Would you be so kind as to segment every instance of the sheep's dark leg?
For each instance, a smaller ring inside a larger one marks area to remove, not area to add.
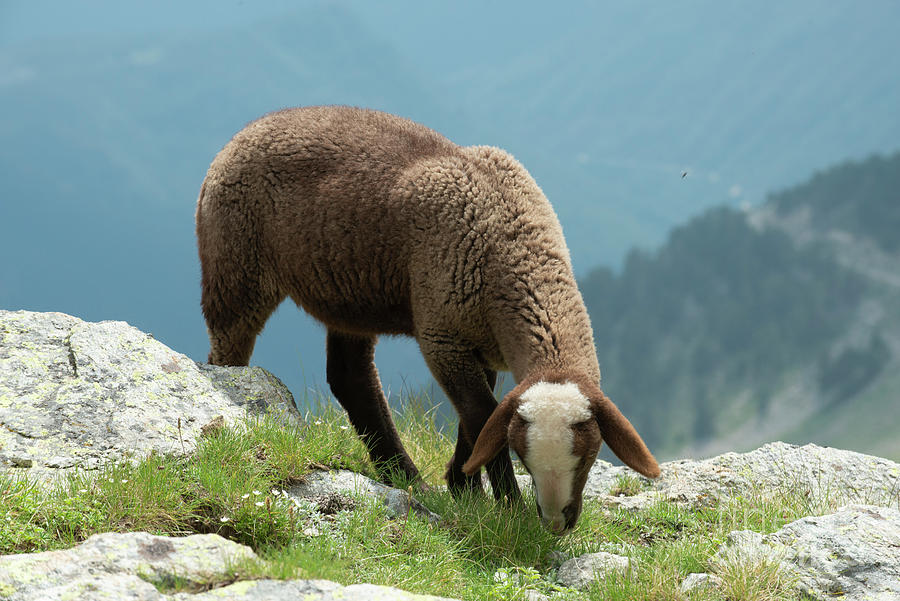
[[[483,488],[480,476],[481,473],[469,476],[463,473],[461,467],[472,453],[472,446],[468,441],[469,437],[463,435],[462,424],[460,424],[455,450],[445,473],[445,478],[448,484],[448,488],[452,493],[456,494],[464,490],[479,491],[483,492]]]
[[[374,362],[375,337],[358,337],[327,330],[327,380],[333,393],[347,413],[352,424],[367,448],[374,464],[386,482],[398,472],[411,481],[418,479],[418,471],[403,446],[390,414],[390,410],[382,388]]]
[[[250,212],[237,209],[244,204],[241,196],[225,197],[227,190],[210,191],[205,182],[197,211],[197,232],[201,269],[201,304],[210,340],[209,362],[213,364],[242,366],[248,364],[258,335],[269,317],[285,297],[266,268],[257,244],[258,232],[255,218]]]
[[[434,376],[453,404],[459,416],[459,432],[456,448],[446,474],[449,490],[456,495],[463,491],[481,488],[479,475],[467,476],[460,470],[470,454],[478,435],[497,405],[492,389],[496,375],[493,371],[484,369],[472,353],[452,347],[440,342],[431,342],[426,335],[418,339],[425,359]],[[485,466],[496,498],[518,499],[521,495],[515,479],[509,452],[501,452]]]
[[[258,335],[262,330],[266,321],[285,297],[270,291],[265,291],[255,284],[239,281],[234,277],[229,281],[213,281],[204,274],[202,289],[201,302],[210,340],[210,349],[208,360],[210,364],[229,366],[243,366],[248,365]]]
[[[469,476],[463,473],[462,467],[472,453],[472,447],[468,440],[470,436],[464,436],[461,426],[457,435],[457,441],[454,454],[447,466],[445,477],[448,483],[448,487],[451,491],[468,490],[483,490],[480,475]],[[488,369],[484,369],[485,379],[489,388],[493,391],[497,375],[495,371]]]

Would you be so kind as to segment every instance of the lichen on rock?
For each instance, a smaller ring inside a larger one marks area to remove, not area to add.
[[[584,492],[585,497],[603,500],[608,505],[625,509],[642,509],[660,501],[670,502],[689,507],[712,506],[738,496],[761,494],[769,496],[780,494],[793,495],[799,492],[806,494],[810,505],[823,511],[848,503],[862,503],[900,507],[900,464],[886,459],[846,450],[823,447],[812,444],[800,446],[775,441],[748,453],[727,453],[704,460],[680,460],[661,463],[661,476],[654,481],[647,480],[624,467],[598,460],[592,468]],[[623,477],[641,478],[645,484],[644,489],[631,497],[608,494]]]
[[[408,593],[394,588],[363,584],[345,586],[325,580],[267,580],[235,582],[234,565],[259,559],[249,548],[213,534],[182,537],[162,537],[139,533],[108,533],[93,536],[83,543],[67,550],[29,554],[0,556],[0,597],[5,601],[60,601],[74,599],[82,601],[119,600],[164,601],[214,601],[260,600],[355,601],[440,601],[438,597]]]
[[[831,514],[801,518],[768,535],[745,531],[732,532],[711,561],[715,569],[721,570],[734,563],[750,564],[764,562],[776,564],[796,581],[796,588],[808,598],[819,600],[831,599],[837,596],[847,601],[864,600],[894,600],[900,598],[900,510],[868,505],[848,505]]]
[[[74,468],[95,469],[106,463],[130,457],[140,458],[152,452],[180,454],[194,449],[202,427],[220,415],[230,425],[252,413],[273,411],[289,419],[300,420],[290,392],[273,376],[261,368],[225,368],[199,364],[124,322],[110,321],[91,323],[60,313],[13,312],[0,310],[0,333],[4,338],[0,351],[0,470],[25,471],[39,481],[50,481],[58,472]]]

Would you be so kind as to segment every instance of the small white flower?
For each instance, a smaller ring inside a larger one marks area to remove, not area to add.
[[[314,425],[322,425],[322,421],[320,420],[316,420],[314,423]]]
[[[258,507],[260,507],[264,506],[264,502],[257,502],[254,504]]]
[[[246,500],[251,495],[248,493],[246,493],[241,496],[241,499]]]
[[[253,495],[258,496],[262,493],[258,490],[253,490],[252,493]]]
[[[281,495],[280,491],[274,488],[272,489],[271,490],[271,494],[276,497],[279,496],[280,493]]]
[[[220,518],[220,522],[225,523],[230,521],[230,518],[226,516],[224,516]]]
[[[341,430],[348,430],[350,426],[342,425],[340,427]]]
[[[123,484],[125,484],[129,481],[126,479],[122,479],[121,482]]]
[[[83,488],[78,490],[79,493],[87,493],[88,491],[89,490]]]

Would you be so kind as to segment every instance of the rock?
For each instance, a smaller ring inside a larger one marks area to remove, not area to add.
[[[0,597],[6,601],[62,601],[68,599],[83,601],[117,600],[168,601],[290,600],[327,601],[341,599],[347,601],[379,600],[384,601],[438,601],[437,597],[415,595],[391,588],[365,584],[346,586],[323,580],[302,580],[280,581],[268,580],[235,582],[234,565],[259,559],[249,548],[212,534],[183,537],[163,537],[140,532],[127,534],[111,533],[96,535],[72,549],[30,554],[0,556]],[[181,592],[167,593],[177,588]]]
[[[580,589],[584,589],[597,579],[603,579],[606,574],[614,571],[623,572],[628,570],[630,562],[629,558],[622,556],[604,552],[597,552],[583,555],[565,562],[560,567],[557,573],[557,581],[564,586]]]
[[[710,589],[715,589],[721,586],[722,582],[721,578],[713,574],[703,573],[691,573],[683,580],[680,586],[680,591],[685,594],[697,591],[702,591]]]
[[[282,581],[265,579],[253,581],[242,581],[206,592],[193,594],[189,593],[179,593],[164,598],[180,601],[226,601],[233,600],[288,601],[307,600],[314,601],[334,598],[334,593],[342,591],[346,588],[334,582],[323,580],[294,580]]]
[[[175,601],[313,601],[453,601],[446,598],[413,594],[393,588],[368,584],[358,584],[343,586],[333,582],[321,580],[292,580],[286,581],[261,580],[240,582],[221,588],[198,594],[180,594],[160,598]]]
[[[352,508],[352,496],[367,495],[380,498],[393,516],[404,519],[410,511],[435,523],[440,522],[440,517],[429,510],[406,491],[390,487],[357,473],[345,470],[316,471],[305,476],[302,482],[286,490],[288,497],[302,499],[321,505],[323,501],[329,504],[348,502]],[[342,501],[340,497],[351,497],[348,501]]]
[[[291,393],[273,376],[260,368],[225,368],[199,364],[123,322],[90,323],[62,313],[0,312],[0,471],[13,470],[49,482],[58,472],[76,467],[89,470],[124,457],[142,457],[152,452],[182,454],[193,450],[202,427],[220,417],[229,424],[251,412],[270,410],[299,421]]]
[[[550,598],[546,595],[543,594],[538,591],[529,589],[525,591],[524,596],[525,601],[549,601]]]
[[[900,485],[900,464],[881,458],[844,450],[822,447],[812,444],[799,446],[775,441],[749,453],[726,453],[703,461],[683,460],[663,463],[661,476],[651,482],[625,467],[598,460],[592,468],[584,491],[585,497],[604,500],[608,505],[628,509],[640,509],[661,500],[692,507],[712,505],[738,495],[747,495],[759,492],[769,495],[783,491],[792,495],[801,492],[808,493],[811,505],[826,510],[843,504],[855,502],[880,505],[895,502]],[[621,477],[640,477],[646,489],[633,496],[613,496],[608,494]]]
[[[160,598],[154,585],[169,586],[176,584],[199,587],[228,582],[233,578],[229,566],[233,562],[256,558],[255,554],[248,548],[215,535],[195,535],[182,538],[160,537],[141,532],[127,534],[109,533],[92,536],[80,545],[68,550],[16,555],[0,556],[0,590],[5,592],[5,600],[110,598],[153,599]]]
[[[795,579],[799,590],[810,598],[818,600],[832,599],[837,596],[846,601],[865,600],[894,600],[900,598],[900,510],[866,505],[849,505],[831,514],[815,517],[806,517],[786,525],[778,531],[765,536],[747,531],[733,532],[710,562],[719,572],[735,562],[750,563],[765,561],[779,564],[787,575]]]

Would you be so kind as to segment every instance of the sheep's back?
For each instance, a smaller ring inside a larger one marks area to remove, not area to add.
[[[393,192],[408,166],[435,156],[458,153],[459,148],[435,132],[413,122],[379,112],[343,107],[311,107],[275,112],[252,123],[236,135],[217,156],[208,173],[201,202],[206,219],[215,219],[227,235],[248,237],[256,242],[264,269],[273,274],[283,292],[320,320],[348,329],[412,334],[409,295],[409,207]]]

